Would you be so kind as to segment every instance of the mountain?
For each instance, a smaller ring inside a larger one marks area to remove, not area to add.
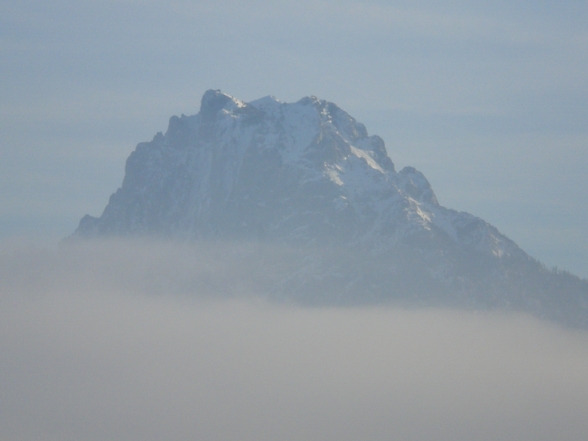
[[[166,134],[157,133],[151,142],[140,143],[127,160],[122,186],[112,195],[101,217],[84,216],[73,237],[160,236],[189,241],[250,242],[288,250],[281,260],[270,252],[256,254],[260,268],[272,268],[265,279],[273,281],[271,291],[283,298],[313,303],[340,304],[389,301],[409,305],[454,306],[472,308],[503,308],[521,310],[576,326],[588,327],[588,282],[566,273],[549,271],[491,225],[478,217],[441,206],[424,174],[409,166],[397,172],[381,138],[368,135],[367,128],[334,104],[311,96],[294,103],[284,103],[270,96],[246,103],[214,89],[204,93],[198,115],[171,117]]]

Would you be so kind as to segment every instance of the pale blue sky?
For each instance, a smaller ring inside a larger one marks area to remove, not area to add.
[[[139,141],[150,140],[157,131],[165,131],[170,115],[196,113],[204,90],[216,87],[246,101],[270,94],[289,102],[311,94],[334,102],[366,125],[370,133],[382,136],[397,169],[410,164],[425,172],[442,204],[486,218],[537,259],[588,278],[588,26],[588,3],[584,1],[443,1],[175,1],[128,0],[94,1],[3,1],[0,5],[0,237],[62,237],[72,233],[83,214],[99,215],[122,180],[125,159]]]

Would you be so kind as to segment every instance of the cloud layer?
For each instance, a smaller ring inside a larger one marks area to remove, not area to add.
[[[206,276],[211,280],[227,278],[226,256],[243,250],[201,250],[167,244],[108,244],[45,248],[6,245],[0,255],[0,440],[237,440],[518,440],[580,440],[588,430],[588,333],[567,331],[525,316],[436,310],[402,310],[390,308],[305,308],[270,304],[247,292],[246,271],[238,272],[244,283],[241,297],[213,291],[223,283],[212,283],[190,296],[148,290],[149,276],[159,267],[159,279],[189,280]]]

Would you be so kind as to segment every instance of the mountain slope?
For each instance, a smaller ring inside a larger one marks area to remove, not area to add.
[[[426,178],[413,168],[408,167],[397,173],[380,137],[367,135],[365,127],[335,105],[315,98],[305,98],[294,104],[281,103],[271,96],[247,104],[217,91],[208,91],[204,96],[199,114],[189,117],[172,117],[166,135],[158,133],[151,142],[139,144],[128,160],[123,185],[111,198],[100,219],[85,217],[76,233],[83,236],[110,234],[163,234],[184,237],[207,237],[268,238],[299,243],[313,241],[325,242],[359,240],[384,240],[388,245],[419,235],[426,235],[499,256],[521,253],[517,246],[482,220],[465,213],[457,213],[440,206]]]
[[[588,323],[586,309],[587,283],[569,275],[549,272],[490,224],[474,216],[440,206],[425,176],[410,166],[397,172],[380,137],[368,135],[366,128],[334,104],[310,96],[295,103],[283,103],[270,96],[248,103],[211,89],[204,94],[199,114],[171,118],[166,134],[158,133],[151,142],[141,143],[127,160],[124,180],[99,218],[84,216],[74,237],[136,236],[154,235],[183,240],[246,241],[284,246],[296,251],[288,263],[274,269],[276,294],[316,303],[337,303],[391,300],[406,304],[453,305],[480,308],[496,307],[521,309],[576,324]]]

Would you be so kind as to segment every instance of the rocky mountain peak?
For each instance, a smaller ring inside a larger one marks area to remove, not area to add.
[[[411,305],[436,305],[475,308],[516,308],[578,326],[588,327],[588,283],[570,275],[549,272],[490,224],[477,217],[441,206],[426,176],[411,166],[397,172],[381,138],[367,133],[366,127],[333,103],[311,96],[289,104],[269,96],[247,103],[214,89],[205,92],[198,115],[171,117],[166,134],[157,133],[151,142],[140,143],[127,160],[123,184],[111,197],[101,217],[83,216],[73,237],[158,236],[196,242],[253,243],[294,253],[287,263],[271,254],[256,254],[255,261],[268,280],[279,281],[272,285],[279,296],[306,302],[336,304],[351,302],[393,301]]]
[[[157,234],[185,237],[227,237],[254,238],[295,243],[350,243],[357,241],[387,246],[429,237],[434,243],[446,241],[458,247],[467,245],[491,254],[507,255],[521,252],[512,242],[473,216],[440,207],[428,180],[416,169],[407,166],[397,174],[381,137],[368,135],[366,127],[333,103],[310,96],[293,103],[283,103],[271,95],[248,104],[218,90],[207,90],[202,97],[200,112],[192,116],[171,117],[166,135],[158,133],[151,142],[140,143],[127,161],[123,186],[112,196],[100,219],[86,215],[76,232],[78,236]],[[476,225],[474,238],[459,233],[465,224]]]
[[[200,112],[199,112],[203,120],[209,120],[214,118],[220,110],[224,109],[229,111],[235,108],[245,107],[245,104],[231,96],[226,94],[219,90],[207,90],[204,94],[201,100]]]

